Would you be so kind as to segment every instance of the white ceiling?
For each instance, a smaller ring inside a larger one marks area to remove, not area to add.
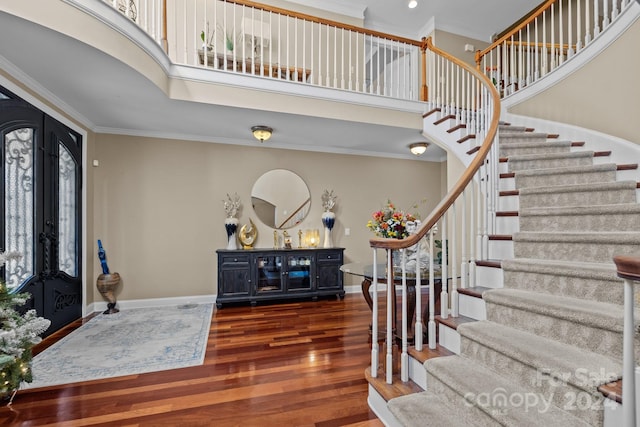
[[[248,130],[254,124],[266,124],[275,128],[274,137],[263,146],[341,153],[359,154],[416,159],[408,153],[408,144],[423,139],[417,130],[391,126],[367,125],[347,119],[338,120],[187,102],[169,99],[148,79],[121,62],[79,41],[0,11],[0,65],[41,94],[95,131],[166,137],[247,145],[256,144]],[[422,28],[430,23],[442,24],[444,30],[467,34],[471,28],[486,39],[492,34],[500,31],[537,4],[537,0],[485,0],[481,2],[468,0],[420,0],[417,8],[409,11],[404,0],[326,0],[322,2],[306,0],[291,0],[300,3],[324,4],[329,10],[353,16],[364,15],[366,27],[418,39]],[[420,159],[438,161],[444,159],[444,151],[434,145]],[[491,18],[487,10],[505,10],[502,19]]]

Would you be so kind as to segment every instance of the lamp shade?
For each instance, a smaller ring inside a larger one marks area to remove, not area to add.
[[[271,137],[273,130],[273,129],[267,126],[263,126],[261,125],[259,126],[253,126],[251,129],[254,136],[257,139],[261,142],[263,142],[267,140]]]
[[[417,142],[419,143],[414,143],[409,146],[411,153],[417,156],[419,156],[423,154],[426,150],[429,144],[425,142]]]

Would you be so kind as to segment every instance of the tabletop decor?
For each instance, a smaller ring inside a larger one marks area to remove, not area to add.
[[[6,399],[11,403],[22,382],[27,383],[32,382],[32,347],[41,341],[40,335],[50,327],[50,321],[38,316],[33,308],[21,315],[15,307],[23,305],[32,296],[27,293],[13,293],[9,292],[5,283],[0,280],[0,399]],[[20,257],[17,253],[1,252],[0,257],[0,267],[4,266],[5,261]]]
[[[388,199],[383,209],[377,211],[372,214],[372,218],[367,222],[367,226],[377,237],[403,239],[411,233],[407,229],[407,221],[416,221],[417,217],[415,214],[405,212],[399,209]]]
[[[333,243],[331,237],[331,231],[335,223],[335,213],[331,211],[335,205],[337,197],[332,190],[330,191],[325,189],[322,195],[322,203],[324,210],[321,218],[324,226],[324,248],[329,248],[333,247]]]
[[[228,241],[226,249],[230,250],[234,250],[238,249],[237,244],[237,237],[236,235],[239,221],[236,216],[241,206],[240,199],[236,192],[232,198],[227,192],[227,199],[223,200],[225,212],[227,216],[225,220],[225,228],[227,233]]]

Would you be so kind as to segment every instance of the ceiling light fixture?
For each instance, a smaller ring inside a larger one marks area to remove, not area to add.
[[[408,5],[409,8],[412,9],[416,7],[417,7],[418,2],[416,1],[418,0],[409,0]]]
[[[257,125],[259,126],[253,126],[251,129],[253,134],[255,138],[259,140],[261,143],[267,140],[271,137],[273,130],[273,129],[267,126]]]
[[[429,144],[425,142],[416,142],[418,143],[413,143],[409,145],[409,148],[412,154],[416,155],[414,156],[419,156],[423,154],[426,150]]]

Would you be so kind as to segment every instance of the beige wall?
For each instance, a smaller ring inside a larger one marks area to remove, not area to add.
[[[640,68],[640,51],[637,44],[640,39],[640,21],[636,21],[623,35],[596,58],[568,78],[531,99],[509,109],[511,113],[576,125],[619,137],[640,144],[640,80],[637,73]]]
[[[436,30],[432,35],[434,45],[439,48],[475,67],[475,50],[482,50],[489,46],[489,43],[440,30]],[[470,52],[465,51],[465,44],[470,44],[474,46],[474,51]]]
[[[290,230],[297,247],[297,230],[309,228],[322,228],[320,217],[322,213],[321,194],[326,189],[334,190],[338,197],[335,211],[337,219],[333,234],[334,244],[345,248],[345,262],[368,262],[372,258],[368,240],[372,235],[365,225],[372,212],[379,209],[388,197],[405,210],[425,197],[427,202],[419,206],[419,213],[424,217],[440,199],[444,164],[410,160],[399,160],[349,155],[340,155],[216,144],[100,134],[96,136],[94,157],[101,163],[94,170],[93,240],[102,239],[106,249],[111,269],[120,273],[123,278],[118,299],[123,300],[213,294],[217,290],[215,250],[226,246],[223,201],[228,193],[239,193],[243,206],[239,216],[241,225],[252,218],[260,230],[256,247],[273,247],[273,230],[264,226],[251,210],[250,192],[255,180],[266,171],[277,168],[289,169],[301,176],[309,187],[311,195],[311,212],[300,226]],[[347,274],[346,285],[360,284]],[[95,256],[94,271],[96,278],[99,271],[99,264]],[[351,236],[345,236],[345,228],[350,228]]]

